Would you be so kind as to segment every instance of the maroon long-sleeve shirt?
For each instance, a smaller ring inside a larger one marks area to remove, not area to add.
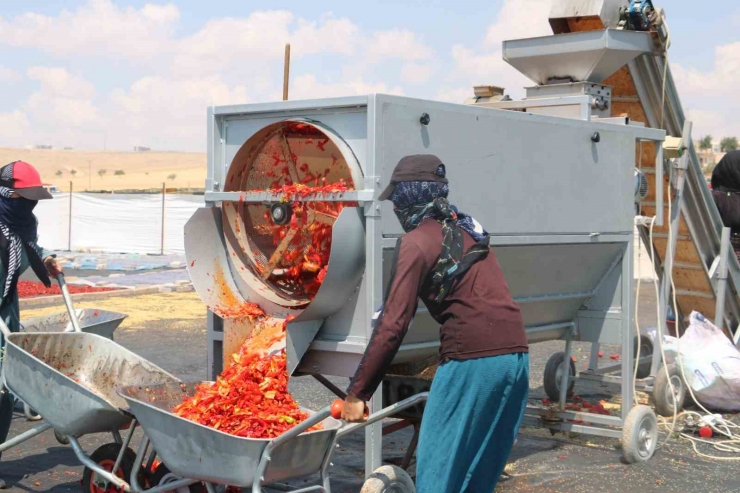
[[[367,401],[376,390],[397,352],[415,314],[419,298],[423,301],[432,317],[440,324],[440,357],[443,361],[447,359],[461,360],[529,351],[520,309],[513,300],[494,252],[490,251],[484,259],[477,262],[460,278],[442,302],[437,303],[428,280],[438,259],[442,243],[442,225],[435,220],[427,219],[418,227],[400,239],[395,267],[386,293],[384,306],[360,364],[348,390],[348,394]],[[464,249],[467,250],[476,243],[471,236],[464,232]]]

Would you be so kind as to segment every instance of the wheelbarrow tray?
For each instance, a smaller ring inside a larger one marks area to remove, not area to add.
[[[80,333],[14,333],[8,337],[3,367],[6,384],[10,391],[44,417],[47,422],[60,433],[78,438],[87,434],[118,430],[130,423],[131,417],[120,409],[126,407],[126,403],[116,392],[116,387],[147,382],[155,383],[176,380],[172,375],[109,339],[94,334]]]
[[[128,315],[121,313],[91,308],[87,309],[79,309],[75,310],[82,332],[96,334],[111,339],[113,338],[113,333]],[[23,329],[27,332],[37,333],[38,332],[64,332],[73,330],[68,311],[61,311],[48,315],[27,319],[22,322]]]
[[[119,389],[119,394],[126,399],[132,412],[152,443],[160,458],[172,473],[181,477],[218,484],[245,487],[252,485],[263,452],[270,440],[237,437],[177,416],[171,412],[176,405],[195,393],[195,386],[202,382],[181,383],[174,379],[161,385],[135,386]],[[262,483],[267,484],[315,474],[319,472],[341,422],[328,418],[321,423],[324,429],[301,434],[274,449]]]

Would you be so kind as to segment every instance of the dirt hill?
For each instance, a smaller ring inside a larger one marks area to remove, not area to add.
[[[74,191],[94,190],[141,190],[161,188],[163,181],[170,188],[203,189],[206,176],[206,155],[202,153],[158,152],[114,152],[67,150],[21,149],[0,148],[0,166],[16,160],[23,160],[35,166],[39,171],[45,183],[52,184],[62,191],[69,191],[69,181],[73,181]]]

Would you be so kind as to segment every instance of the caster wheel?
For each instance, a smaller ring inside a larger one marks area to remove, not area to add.
[[[84,493],[123,493],[125,489],[119,488],[112,484],[107,484],[105,480],[93,471],[86,467],[84,470],[82,480],[82,488]],[[109,472],[113,471],[114,466],[121,448],[121,444],[109,443],[100,447],[90,456],[91,460],[99,465],[104,469]],[[136,455],[132,450],[127,448],[122,458],[120,465],[114,474],[129,483]]]
[[[65,445],[69,445],[69,441],[66,436],[62,435],[61,433],[56,430],[54,430],[54,434],[56,439],[59,444]]]
[[[653,342],[645,335],[640,336],[640,358],[653,355]],[[642,379],[647,378],[650,374],[651,362],[649,361],[639,365],[637,372],[637,378]],[[638,341],[636,335],[633,340],[633,354],[636,358]]]
[[[156,468],[149,478],[150,483],[152,488],[153,487],[161,486],[183,479],[170,472],[166,465],[161,463]],[[191,485],[178,487],[172,490],[166,490],[167,493],[205,493],[206,490],[202,483],[196,483]]]
[[[409,475],[402,469],[395,466],[386,465],[378,468],[373,473],[364,483],[360,493],[416,493],[415,485]]]
[[[657,418],[654,412],[650,407],[643,405],[638,405],[631,410],[628,414],[624,425],[621,437],[623,458],[628,464],[632,464],[647,461],[653,456],[658,442],[658,425]]]
[[[676,412],[680,412],[684,404],[687,392],[686,386],[681,375],[680,368],[675,364],[669,364],[667,367],[668,375],[666,375],[666,368],[661,366],[655,377],[653,393],[653,399],[657,413],[665,417],[672,417],[674,414],[674,402]],[[673,387],[673,395],[671,395],[671,388],[669,384],[669,377]]]
[[[560,387],[562,380],[563,372],[565,369],[564,361],[565,357],[565,352],[560,352],[553,354],[548,360],[544,372],[544,389],[551,402],[559,402],[560,398]],[[571,378],[568,385],[568,393],[572,392],[575,385],[574,378],[576,374],[575,363],[571,360],[569,365]]]

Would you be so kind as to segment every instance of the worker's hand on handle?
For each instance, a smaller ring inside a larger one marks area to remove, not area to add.
[[[61,266],[59,265],[54,257],[49,256],[44,259],[44,264],[49,274],[52,278],[56,278],[59,275],[63,273]]]
[[[367,420],[370,411],[364,401],[352,396],[348,396],[344,401],[336,400],[332,406],[332,416],[336,419],[341,419],[349,423],[354,423],[363,422]]]

